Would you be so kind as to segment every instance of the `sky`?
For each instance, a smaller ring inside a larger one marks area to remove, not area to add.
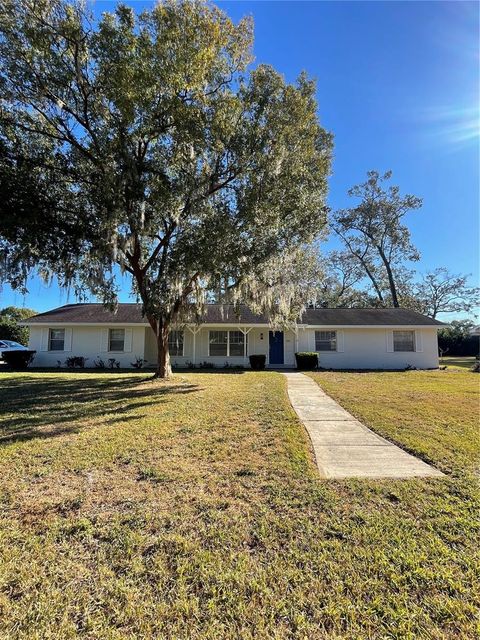
[[[245,15],[252,15],[255,25],[254,64],[269,63],[292,83],[303,69],[317,81],[318,114],[322,125],[334,134],[334,158],[329,187],[328,205],[334,209],[352,205],[347,195],[348,188],[364,181],[368,169],[393,170],[393,181],[404,192],[423,197],[423,207],[406,217],[413,241],[423,256],[416,267],[421,272],[443,266],[456,273],[471,273],[471,285],[478,285],[479,275],[479,5],[475,2],[373,2],[232,1],[216,3],[236,21]],[[53,283],[47,287],[37,277],[29,281],[29,293],[23,296],[4,286],[0,293],[0,308],[11,304],[41,311],[74,301],[73,294],[61,290]],[[114,3],[97,0],[94,4],[96,12],[112,10]],[[139,10],[152,4],[126,0],[127,4]],[[126,281],[119,300],[130,301],[128,285]],[[324,249],[335,247],[335,240],[330,240]]]

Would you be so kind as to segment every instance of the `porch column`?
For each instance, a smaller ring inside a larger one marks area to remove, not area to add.
[[[200,327],[196,327],[192,328],[193,327],[188,327],[188,328],[191,332],[193,336],[193,345],[192,364],[195,365],[196,363],[196,338],[197,332],[198,334],[201,329]]]
[[[248,328],[248,330],[245,326],[243,329],[240,329],[244,335],[244,365],[246,368],[248,360],[247,337],[248,335],[252,329],[252,327]]]

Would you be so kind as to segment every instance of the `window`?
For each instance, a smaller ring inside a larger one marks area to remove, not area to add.
[[[246,341],[247,337],[242,331],[234,330],[230,331],[210,331],[209,342],[209,356],[243,357],[247,343]]]
[[[49,351],[64,351],[65,335],[65,329],[49,329]]]
[[[337,338],[336,331],[315,331],[315,351],[337,351]]]
[[[415,331],[393,331],[393,350],[396,352],[415,352]]]
[[[168,342],[170,355],[175,356],[184,356],[184,331],[171,331],[169,334],[169,338]]]
[[[209,356],[228,356],[228,331],[210,331],[209,340]]]
[[[109,352],[124,352],[125,334],[125,329],[109,329]]]
[[[245,335],[240,331],[229,331],[229,356],[244,356],[244,349]]]

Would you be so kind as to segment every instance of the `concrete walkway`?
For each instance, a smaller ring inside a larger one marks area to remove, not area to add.
[[[391,478],[440,477],[444,474],[395,445],[374,433],[357,420],[324,392],[311,378],[298,372],[285,372],[288,382],[288,394],[293,407],[310,435],[320,473],[327,478]]]

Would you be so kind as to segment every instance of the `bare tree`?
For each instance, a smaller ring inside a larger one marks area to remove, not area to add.
[[[441,267],[426,273],[416,288],[415,297],[421,305],[423,313],[435,319],[439,313],[469,312],[480,303],[480,288],[467,286],[468,275],[454,274],[450,273],[447,268]]]

